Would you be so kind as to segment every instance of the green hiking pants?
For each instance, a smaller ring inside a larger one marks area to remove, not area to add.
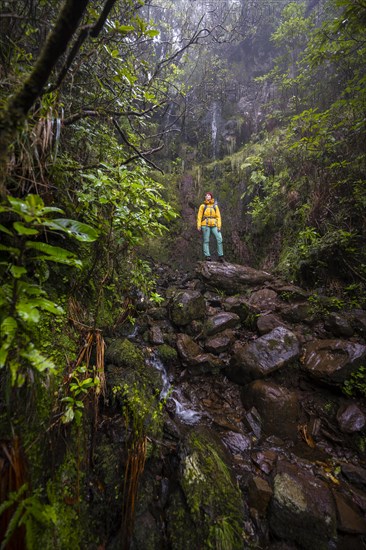
[[[216,226],[211,227],[205,226],[201,227],[203,238],[203,253],[205,257],[210,256],[210,250],[209,243],[211,234],[215,235],[217,247],[217,252],[218,256],[223,256],[223,241],[222,234]]]

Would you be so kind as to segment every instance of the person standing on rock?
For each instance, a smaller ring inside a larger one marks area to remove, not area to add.
[[[210,250],[210,238],[211,234],[215,235],[217,246],[218,261],[224,262],[223,247],[223,240],[221,230],[221,216],[219,208],[211,192],[206,192],[204,203],[199,208],[197,219],[197,229],[202,232],[203,240],[203,253],[206,261],[211,261]]]

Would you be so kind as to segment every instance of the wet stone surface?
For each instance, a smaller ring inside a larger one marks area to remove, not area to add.
[[[240,490],[245,542],[232,548],[253,548],[287,550],[351,550],[365,547],[366,525],[366,400],[359,394],[348,396],[342,393],[342,384],[365,363],[366,347],[362,326],[366,313],[359,309],[352,315],[330,316],[314,320],[306,302],[306,292],[262,272],[231,264],[224,266],[214,263],[197,267],[199,282],[189,279],[167,299],[171,325],[159,325],[160,331],[150,332],[150,342],[140,340],[140,345],[155,353],[159,348],[161,339],[176,350],[178,358],[168,364],[160,360],[158,372],[168,396],[164,408],[164,423],[158,458],[148,458],[141,484],[158,488],[138,495],[144,502],[144,514],[135,518],[135,548],[147,529],[159,548],[181,548],[172,536],[182,527],[191,549],[205,547],[197,538],[205,533],[205,521],[212,525],[216,504],[204,498],[217,483],[205,461],[209,456],[217,460],[216,471],[229,472],[231,496],[221,493],[213,498],[227,501],[226,512],[230,519],[230,498],[235,499],[231,483]],[[190,471],[191,487],[203,483],[196,498],[189,490],[183,475]],[[192,299],[205,312],[203,317],[189,305]],[[273,313],[262,311],[264,298],[268,298]],[[349,325],[354,331],[351,342],[346,335]],[[179,314],[174,321],[172,312],[178,303]],[[257,317],[255,323],[247,321],[254,312]],[[181,517],[184,527],[177,525],[176,517]],[[117,377],[119,366],[110,370]],[[165,285],[169,289],[169,278],[166,274]],[[114,361],[119,361],[112,345]],[[205,509],[210,510],[211,517],[205,516]],[[153,317],[162,321],[156,310]],[[182,297],[187,298],[187,312]],[[215,329],[207,330],[209,321]],[[191,510],[200,510],[199,517]]]

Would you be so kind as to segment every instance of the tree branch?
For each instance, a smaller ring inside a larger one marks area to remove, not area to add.
[[[64,79],[74,60],[82,45],[88,36],[91,36],[93,38],[97,38],[110,12],[117,0],[107,0],[104,7],[102,12],[99,18],[93,27],[89,26],[84,27],[81,31],[71,50],[68,55],[66,60],[61,70],[55,83],[48,88],[47,92],[50,92],[58,88]]]
[[[65,0],[54,27],[51,31],[32,71],[17,93],[11,96],[0,117],[0,194],[4,194],[3,184],[5,179],[7,152],[15,137],[19,127],[24,121],[28,112],[36,100],[40,96],[47,81],[60,56],[64,53],[73,35],[76,30],[90,0]]]
[[[78,113],[72,115],[63,121],[63,125],[67,126],[71,125],[81,118],[92,117],[114,116],[119,117],[130,117],[128,116],[137,117],[143,117],[160,107],[165,103],[165,100],[158,104],[153,106],[146,110],[141,112],[131,110],[119,112],[106,110],[83,110]]]
[[[113,123],[117,130],[120,136],[126,145],[127,144],[136,154],[136,155],[144,160],[153,167],[157,170],[163,173],[163,170],[158,167],[155,163],[146,158],[147,154],[151,154],[152,152],[151,151],[147,153],[142,153],[132,144],[129,141],[125,135],[115,119],[113,119]],[[155,152],[159,150],[163,147],[163,145],[153,150],[151,150]]]

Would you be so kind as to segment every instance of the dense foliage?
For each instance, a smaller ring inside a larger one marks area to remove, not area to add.
[[[86,533],[70,527],[83,513],[64,504],[81,502],[81,464],[95,427],[99,400],[104,391],[104,336],[132,320],[137,297],[159,303],[151,257],[170,260],[175,247],[185,267],[195,258],[187,218],[174,223],[178,209],[193,214],[207,185],[219,198],[224,221],[225,253],[231,260],[273,269],[287,278],[312,286],[327,286],[351,306],[365,306],[366,261],[365,234],[365,110],[366,106],[365,39],[366,7],[363,1],[345,0],[264,3],[259,0],[247,3],[236,0],[155,0],[6,1],[0,13],[0,198],[0,332],[0,437],[10,459],[1,490],[0,533],[7,543],[13,536],[33,547],[42,527],[52,530],[62,549],[71,543],[76,549]],[[125,405],[127,421],[133,428],[146,400],[139,384],[127,384],[115,394]],[[69,443],[51,475],[44,475],[41,454],[48,433],[58,441],[57,429]],[[133,444],[146,448],[142,422]],[[27,473],[24,453],[32,465]],[[176,246],[175,229],[182,238]]]

